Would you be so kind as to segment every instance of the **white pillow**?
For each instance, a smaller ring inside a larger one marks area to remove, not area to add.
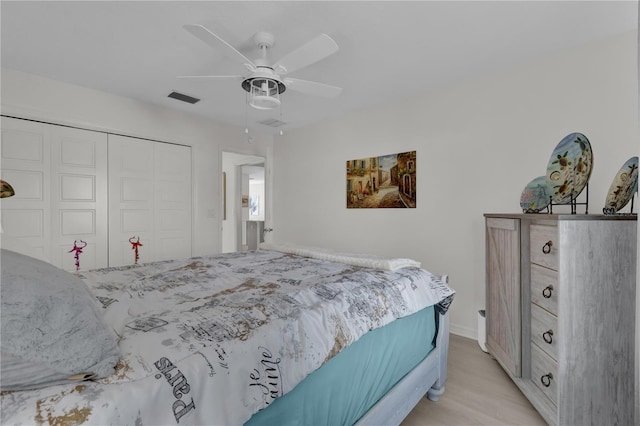
[[[105,377],[112,374],[121,355],[114,334],[104,323],[97,301],[84,282],[75,276],[43,261],[2,248],[0,259],[1,276],[0,289],[0,322],[1,326],[0,343],[0,390],[19,390],[39,388],[83,379]]]

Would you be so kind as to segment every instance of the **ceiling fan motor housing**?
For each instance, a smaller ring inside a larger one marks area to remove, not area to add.
[[[274,73],[272,68],[264,66],[258,66],[253,73],[242,81],[241,85],[244,90],[251,93],[252,81],[258,81],[262,87],[263,82],[268,82],[269,94],[270,94],[277,89],[277,94],[284,93],[286,89],[285,85],[278,75]]]

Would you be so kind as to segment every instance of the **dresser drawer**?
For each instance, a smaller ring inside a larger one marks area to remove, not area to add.
[[[557,390],[558,368],[558,364],[536,345],[537,344],[531,343],[531,380],[557,407]]]
[[[558,358],[558,339],[559,337],[557,333],[557,317],[536,305],[532,303],[531,308],[531,340],[556,361]]]
[[[531,262],[551,269],[558,270],[558,252],[559,246],[557,226],[532,224],[530,227],[530,256]]]
[[[558,292],[559,288],[558,281],[558,272],[535,264],[531,264],[531,301],[539,306],[556,315],[558,311]]]

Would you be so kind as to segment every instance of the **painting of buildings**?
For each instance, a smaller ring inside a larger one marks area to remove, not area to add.
[[[416,208],[416,151],[346,161],[347,187],[347,208]]]

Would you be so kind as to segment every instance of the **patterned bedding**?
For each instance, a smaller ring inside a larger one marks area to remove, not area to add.
[[[29,391],[7,392],[2,395],[2,424],[116,424],[120,425],[193,424],[240,425],[280,396],[291,390],[309,374],[368,331],[433,305],[445,311],[455,293],[437,276],[415,266],[389,271],[326,261],[272,250],[253,251],[105,269],[79,273],[103,306],[106,323],[116,331],[123,356],[113,377]]]

